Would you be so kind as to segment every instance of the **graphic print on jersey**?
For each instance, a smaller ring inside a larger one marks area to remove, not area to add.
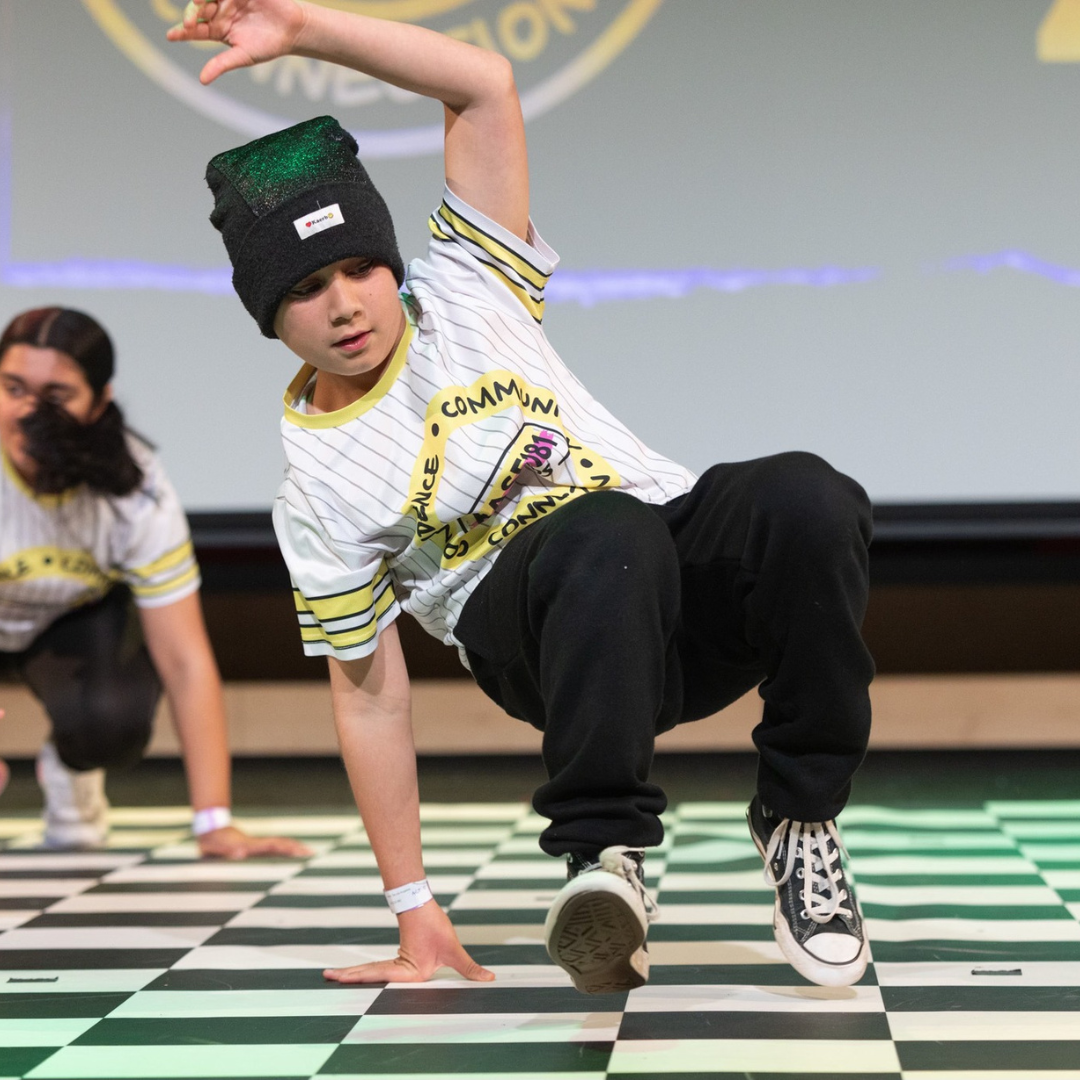
[[[564,426],[554,392],[528,383],[520,376],[504,369],[485,373],[468,386],[450,386],[437,393],[428,403],[423,447],[416,460],[403,513],[413,516],[418,544],[437,539],[442,546],[442,568],[451,569],[466,560],[478,558],[500,545],[518,530],[566,502],[589,492],[621,485],[619,473],[597,452],[581,445]],[[461,429],[509,411],[543,419],[523,420],[497,461],[482,490],[466,513],[444,522],[437,511],[440,485],[444,477],[447,442]],[[509,519],[499,518],[500,512],[513,499],[510,493],[526,468],[550,487],[545,492],[522,495]]]

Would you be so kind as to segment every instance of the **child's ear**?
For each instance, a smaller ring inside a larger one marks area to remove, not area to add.
[[[102,390],[93,406],[88,419],[88,423],[93,423],[100,419],[107,407],[113,399],[112,384],[108,383]]]

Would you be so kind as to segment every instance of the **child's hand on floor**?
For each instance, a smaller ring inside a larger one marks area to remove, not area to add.
[[[199,79],[205,86],[227,71],[253,65],[289,54],[306,22],[306,16],[302,7],[293,0],[190,0],[184,9],[182,22],[169,29],[166,36],[171,41],[219,41],[231,47],[213,56],[202,69]]]
[[[428,980],[441,967],[449,967],[470,981],[493,981],[496,975],[472,960],[459,941],[448,916],[433,900],[420,907],[404,913],[399,917],[401,940],[397,957],[391,960],[372,962],[341,969],[328,969],[323,972],[325,979],[342,983],[419,982]]]
[[[232,825],[200,835],[197,839],[201,857],[241,860],[251,857],[271,856],[295,858],[311,856],[312,850],[297,840],[281,837],[252,837]]]

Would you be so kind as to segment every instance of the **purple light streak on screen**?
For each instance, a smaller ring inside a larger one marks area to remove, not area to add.
[[[951,260],[943,265],[942,269],[948,272],[954,272],[968,270],[986,274],[996,269],[1005,268],[1024,273],[1040,276],[1059,284],[1071,287],[1080,287],[1080,270],[1044,261],[1022,251],[1014,249],[1008,249],[1000,252],[978,256],[968,256]]]
[[[230,269],[175,266],[135,260],[70,259],[49,263],[12,262],[12,115],[9,107],[0,109],[0,285],[25,288],[134,289],[226,295],[232,292]],[[682,298],[699,289],[731,293],[769,286],[797,286],[825,288],[864,283],[880,279],[882,270],[871,267],[824,266],[813,268],[786,268],[777,270],[694,268],[679,270],[563,270],[556,274],[545,291],[551,304],[576,303],[587,308],[601,303],[661,298]],[[961,257],[940,265],[943,272],[973,271],[983,275],[1002,268],[1039,276],[1068,287],[1080,287],[1080,270],[1051,263],[1014,248],[994,253]]]
[[[730,293],[771,285],[807,286],[823,288],[868,282],[880,277],[880,270],[873,268],[849,268],[826,266],[815,268],[793,268],[774,270],[694,268],[683,270],[656,270],[558,271],[545,290],[547,301],[554,303],[575,302],[586,308],[608,301],[623,301],[660,298],[681,298],[701,288]]]
[[[0,110],[0,285],[25,288],[134,289],[226,295],[232,294],[231,269],[176,266],[133,260],[68,259],[55,262],[11,262],[12,185],[11,180],[12,123],[10,110]],[[685,270],[560,271],[548,286],[545,294],[550,303],[576,303],[588,307],[604,302],[683,297],[700,288],[730,293],[770,285],[793,285],[827,287],[871,281],[881,274],[874,268],[825,267],[764,270],[693,268]]]
[[[52,263],[6,263],[2,265],[2,283],[14,287],[70,288],[75,289],[147,289],[161,291],[194,292],[219,295],[232,294],[231,272],[228,268],[203,269],[172,266],[135,261],[119,261],[71,259]]]

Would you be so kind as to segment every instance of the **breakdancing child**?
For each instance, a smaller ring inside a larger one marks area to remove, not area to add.
[[[647,980],[646,930],[655,909],[642,884],[644,850],[661,842],[665,794],[648,779],[655,735],[679,723],[708,716],[759,685],[765,714],[753,733],[761,761],[748,826],[777,892],[773,926],[784,956],[811,981],[836,986],[858,981],[868,960],[863,924],[842,863],[834,819],[843,807],[867,743],[872,662],[858,632],[865,607],[870,511],[862,488],[813,455],[795,453],[712,467],[699,478],[647,448],[590,396],[559,360],[541,329],[545,285],[558,260],[530,223],[523,121],[510,67],[502,57],[427,30],[287,0],[193,0],[170,40],[219,40],[230,46],[205,64],[203,83],[235,68],[291,54],[335,62],[444,103],[446,185],[426,256],[403,267],[387,208],[356,157],[356,142],[331,117],[318,118],[217,155],[206,171],[237,292],[265,337],[278,337],[305,363],[286,393],[282,428],[288,468],[273,512],[277,535],[291,574],[305,652],[328,657],[333,707],[344,761],[401,936],[397,958],[325,972],[337,982],[417,981],[445,965],[476,981],[495,977],[468,956],[424,879],[407,673],[394,620],[403,609],[444,642],[457,644],[478,684],[509,713],[541,729],[547,780],[533,804],[549,821],[539,846],[568,862],[568,882],[555,898],[545,928],[548,952],[584,993],[630,989]],[[668,375],[658,333],[654,369],[658,392]]]

